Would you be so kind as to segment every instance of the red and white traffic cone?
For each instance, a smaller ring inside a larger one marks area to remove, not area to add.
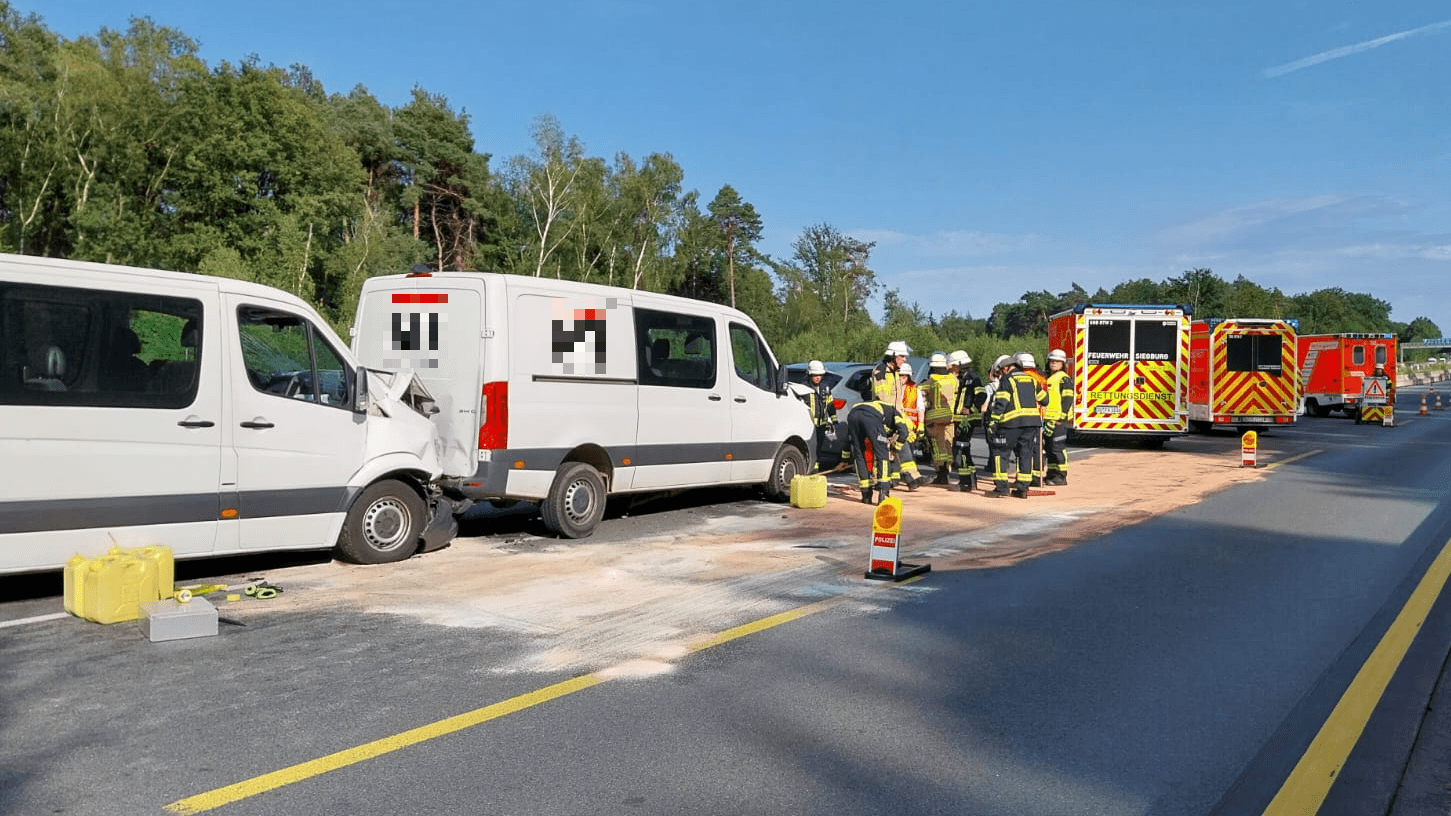
[[[1428,415],[1427,406],[1427,397],[1424,392],[1421,397],[1421,401],[1420,406],[1419,415]]]

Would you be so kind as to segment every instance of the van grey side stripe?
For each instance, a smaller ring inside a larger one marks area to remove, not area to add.
[[[609,450],[613,467],[636,467],[717,462],[724,460],[729,456],[734,460],[748,461],[773,458],[780,445],[778,441],[742,443],[704,443],[625,446]],[[557,470],[572,449],[511,449],[493,451],[492,462],[479,463],[475,473],[475,481],[485,481],[494,468],[529,470]],[[513,468],[513,462],[523,462],[523,468]]]
[[[207,522],[219,520],[223,503],[218,493],[200,494],[48,500],[0,503],[0,534],[8,534],[96,528]],[[345,511],[350,499],[350,492],[345,486],[289,490],[267,490],[228,495],[241,518],[258,518],[335,513]]]
[[[632,378],[614,378],[579,376],[545,375],[536,374],[531,377],[533,382],[572,383],[609,384],[626,385],[637,385],[639,380]]]

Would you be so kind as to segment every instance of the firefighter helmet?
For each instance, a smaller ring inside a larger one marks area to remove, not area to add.
[[[994,362],[992,370],[995,372],[1002,372],[1008,365],[1013,363],[1013,357],[1005,354],[998,357]]]
[[[808,376],[823,375],[825,374],[825,369],[823,363],[818,360],[812,360],[808,362],[807,372]]]
[[[966,365],[971,364],[972,360],[965,350],[955,350],[949,355],[948,359],[949,365]]]
[[[910,347],[903,341],[891,341],[884,352],[884,357],[887,358],[898,356],[906,356],[910,355],[911,351]]]
[[[1019,352],[1015,357],[1015,361],[1018,366],[1023,369],[1036,369],[1036,362],[1032,354],[1027,352]]]
[[[909,362],[904,361],[899,369],[899,373],[910,378],[913,372],[911,365]]]
[[[929,359],[929,368],[940,368],[945,369],[948,365],[948,360],[946,355],[941,352],[934,352]]]
[[[1055,361],[1066,364],[1067,357],[1065,352],[1061,349],[1053,349],[1048,354],[1047,359],[1050,363]]]

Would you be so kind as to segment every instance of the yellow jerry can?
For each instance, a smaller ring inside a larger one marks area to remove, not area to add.
[[[827,481],[825,475],[815,474],[813,475],[797,475],[792,478],[790,485],[790,504],[795,507],[811,509],[825,507],[827,495]]]

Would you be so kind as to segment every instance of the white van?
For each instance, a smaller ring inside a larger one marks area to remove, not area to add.
[[[442,546],[456,531],[452,502],[441,501],[433,481],[440,473],[435,431],[425,415],[402,400],[421,404],[422,387],[397,374],[359,370],[348,350],[313,309],[296,297],[269,287],[229,279],[0,253],[0,487],[0,573],[57,569],[73,555],[98,555],[112,546],[168,545],[179,558],[334,546],[347,559],[372,564],[405,558],[419,548]]]
[[[762,484],[773,499],[788,497],[790,482],[812,459],[813,427],[802,403],[786,393],[786,378],[751,319],[740,311],[706,302],[627,289],[517,275],[455,272],[376,277],[365,281],[353,334],[353,351],[369,366],[413,369],[437,401],[444,490],[467,500],[538,500],[546,527],[565,537],[587,537],[602,518],[607,494],[666,490],[728,484]]]

